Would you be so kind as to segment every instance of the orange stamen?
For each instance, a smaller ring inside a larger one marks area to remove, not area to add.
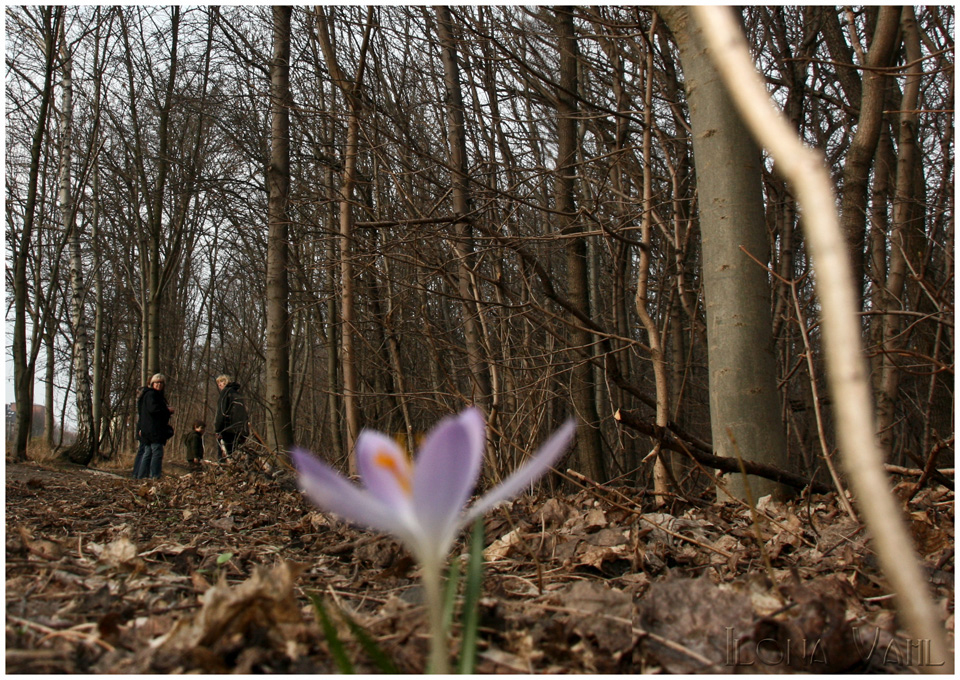
[[[382,451],[377,453],[374,459],[374,464],[389,471],[394,477],[404,493],[408,496],[412,494],[412,487],[410,478],[408,465],[401,465],[397,459],[386,452]]]

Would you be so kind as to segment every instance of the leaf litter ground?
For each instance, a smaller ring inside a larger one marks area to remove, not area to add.
[[[103,471],[7,464],[6,473],[6,671],[12,673],[330,673],[338,671],[308,595],[319,594],[332,612],[345,612],[368,631],[401,673],[422,673],[427,653],[426,626],[416,565],[394,540],[348,526],[315,510],[301,496],[290,473],[270,476],[227,464],[189,473],[175,462],[162,480],[136,480]],[[925,642],[911,639],[895,616],[895,604],[862,527],[839,507],[833,495],[808,497],[789,503],[761,502],[758,520],[744,507],[694,499],[656,508],[641,491],[590,485],[575,493],[522,498],[489,514],[485,521],[486,548],[477,673],[915,672],[937,664]],[[952,642],[954,614],[954,493],[942,486],[923,489],[907,505],[911,529]],[[341,616],[333,616],[357,672],[379,671]],[[467,560],[460,543],[453,559]],[[897,488],[909,496],[910,483]]]

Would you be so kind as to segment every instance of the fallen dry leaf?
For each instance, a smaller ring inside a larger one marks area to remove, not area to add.
[[[99,555],[99,559],[104,563],[110,566],[115,567],[130,565],[137,559],[138,553],[137,546],[129,539],[125,537],[120,537],[103,547]]]

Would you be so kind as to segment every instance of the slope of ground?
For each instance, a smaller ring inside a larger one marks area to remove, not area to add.
[[[332,612],[344,611],[369,632],[400,672],[422,673],[428,648],[416,566],[394,540],[350,527],[316,511],[303,500],[290,473],[271,476],[237,466],[209,466],[192,474],[176,467],[162,480],[137,480],[103,471],[7,464],[6,473],[6,671],[12,673],[126,673],[215,672],[332,673],[337,669],[308,594],[320,594]],[[714,672],[914,672],[938,664],[922,641],[911,640],[896,620],[893,601],[860,526],[839,508],[833,496],[815,496],[787,504],[762,502],[758,519],[742,507],[692,500],[657,510],[641,491],[587,485],[578,493],[550,498],[524,498],[489,514],[477,673]],[[954,493],[941,486],[921,490],[908,505],[911,527],[953,643]],[[359,672],[379,670],[340,615],[334,617],[347,654]]]

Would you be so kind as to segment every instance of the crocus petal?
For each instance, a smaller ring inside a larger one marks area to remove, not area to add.
[[[442,544],[453,540],[461,512],[475,487],[483,457],[485,445],[485,422],[482,414],[477,408],[470,408],[458,416],[445,418],[430,432],[420,449],[415,463],[413,492],[416,516],[426,535],[434,536]]]
[[[409,512],[413,487],[411,465],[404,452],[394,440],[384,434],[369,430],[363,430],[358,437],[356,445],[356,455],[357,467],[366,489],[386,504],[403,511]]]
[[[409,513],[401,513],[367,491],[353,484],[326,464],[318,460],[306,451],[295,449],[290,453],[299,473],[300,486],[311,501],[323,510],[336,514],[346,521],[362,525],[375,530],[392,534],[404,540],[409,540],[411,533],[409,525]]]
[[[576,430],[575,421],[569,420],[554,433],[541,447],[534,456],[508,478],[477,501],[464,516],[461,525],[467,524],[499,503],[515,496],[524,490],[551,467],[565,451]]]

